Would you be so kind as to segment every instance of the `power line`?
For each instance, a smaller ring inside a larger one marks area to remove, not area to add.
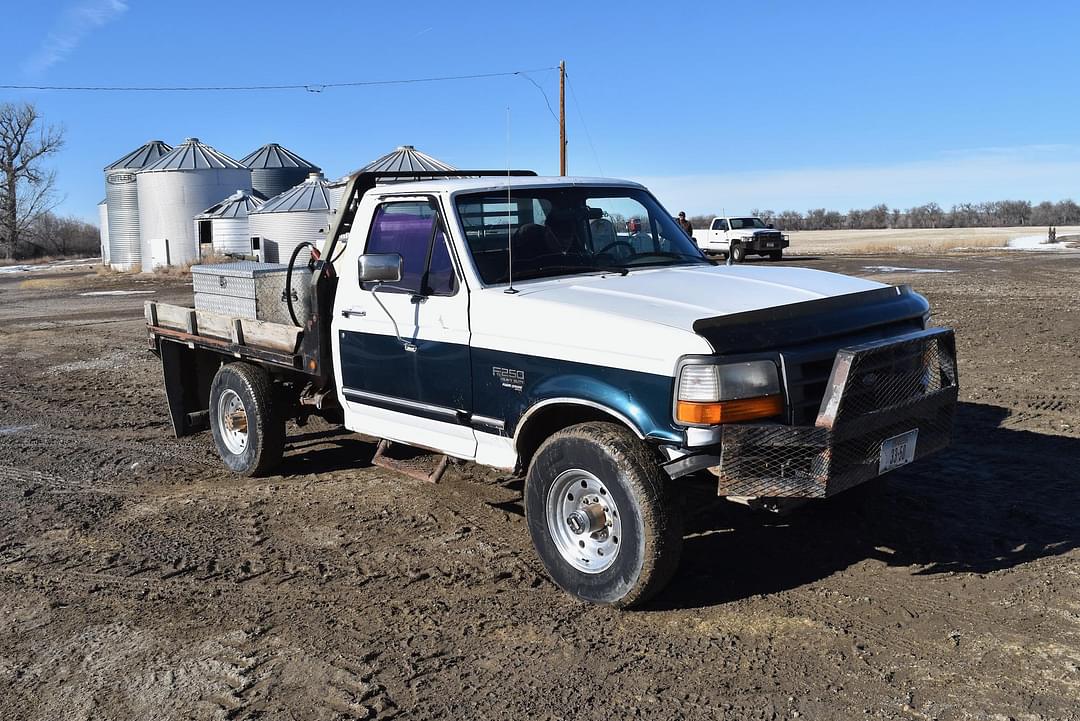
[[[598,169],[601,176],[605,176],[595,147],[586,123],[579,103],[577,99],[573,84],[569,74],[567,74],[567,82],[571,91],[571,96],[580,119],[595,161]]]
[[[205,86],[59,86],[0,84],[0,89],[11,90],[67,91],[88,92],[242,92],[291,90],[303,90],[313,93],[320,93],[328,89],[411,84],[493,78],[498,77],[523,76],[536,85],[528,73],[556,70],[557,66],[534,69],[450,76],[443,76],[401,79],[321,83],[267,85]]]
[[[522,71],[516,74],[518,74],[525,78],[539,90],[543,96],[548,110],[558,124],[559,119],[552,107],[549,97],[543,87],[527,74],[529,72],[535,72],[533,71]],[[554,70],[558,69],[556,66],[552,68],[545,68],[540,70]]]

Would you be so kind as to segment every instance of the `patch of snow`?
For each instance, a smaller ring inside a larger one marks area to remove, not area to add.
[[[0,426],[0,435],[9,435],[21,433],[29,430],[33,428],[33,425],[24,425],[20,426]]]
[[[83,266],[91,266],[101,263],[101,258],[96,258],[92,259],[71,259],[56,261],[50,263],[13,265],[0,267],[0,274],[9,273],[39,272],[51,269],[60,268],[69,268]]]
[[[1061,242],[1047,243],[1045,234],[1022,236],[1010,239],[1007,245],[1008,249],[1023,250],[1050,251],[1071,250],[1070,245],[1065,242]]]
[[[80,293],[79,296],[119,296],[136,295],[153,294],[157,292],[153,290],[112,290],[110,291],[97,291]]]
[[[928,268],[916,268],[889,266],[863,266],[863,270],[882,273],[896,273],[900,272],[915,273],[950,273],[959,272],[956,270],[952,270]]]

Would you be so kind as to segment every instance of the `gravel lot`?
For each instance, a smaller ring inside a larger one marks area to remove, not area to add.
[[[373,445],[325,426],[294,427],[281,476],[247,481],[223,473],[206,435],[177,441],[170,433],[156,360],[145,351],[142,301],[186,302],[191,296],[182,279],[95,275],[83,269],[0,275],[0,719],[527,719],[1079,719],[1080,704],[1080,253],[983,253],[801,259],[794,263],[912,284],[934,303],[936,323],[957,328],[962,400],[951,450],[840,497],[777,518],[717,500],[706,479],[685,481],[692,509],[683,564],[672,585],[649,610],[629,613],[578,604],[552,586],[533,555],[522,515],[520,481],[467,465],[455,467],[441,485],[424,484],[369,465]],[[83,295],[115,290],[150,291],[139,295]]]

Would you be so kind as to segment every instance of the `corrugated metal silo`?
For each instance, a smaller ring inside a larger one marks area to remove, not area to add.
[[[107,198],[99,202],[98,206],[99,222],[99,228],[101,249],[100,251],[103,264],[108,265],[110,256],[109,249],[109,240],[108,221]]]
[[[356,171],[337,180],[330,184],[332,208],[336,210],[340,202],[340,198],[344,191],[346,183],[351,175],[361,172],[392,172],[417,173],[410,180],[423,178],[422,171],[452,171],[456,168],[425,153],[417,150],[413,145],[403,145],[390,152],[372,161]]]
[[[249,231],[251,236],[259,238],[259,258],[264,262],[287,263],[295,247],[305,240],[321,247],[331,216],[331,196],[328,189],[329,183],[321,174],[313,173],[301,184],[265,203],[249,213]],[[310,253],[305,250],[297,259],[298,264],[308,261]]]
[[[417,150],[411,145],[403,145],[361,168],[359,172],[390,171],[409,172],[436,171],[453,171],[455,168],[427,154]]]
[[[198,258],[198,242],[193,219],[205,209],[237,189],[251,191],[251,171],[228,156],[194,138],[189,138],[171,152],[137,174],[142,262],[143,272],[170,265],[184,265]]]
[[[104,168],[106,185],[106,198],[109,230],[109,262],[112,268],[123,271],[141,268],[141,250],[136,172],[155,162],[169,153],[173,148],[160,140],[152,140]]]
[[[252,171],[252,188],[267,198],[272,198],[283,193],[301,183],[312,173],[319,173],[321,169],[284,147],[276,143],[270,143],[259,148],[243,158],[239,162]]]
[[[214,252],[218,254],[241,255],[245,256],[251,254],[248,213],[264,203],[265,199],[259,193],[242,190],[236,192],[195,217],[194,221],[199,242],[204,255],[207,243],[211,244]]]

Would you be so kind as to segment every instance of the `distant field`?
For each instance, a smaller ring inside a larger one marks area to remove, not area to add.
[[[999,248],[1005,247],[1011,239],[1028,236],[1047,236],[1048,227],[1043,226],[1022,226],[1003,228],[969,228],[874,230],[800,231],[788,233],[791,243],[789,252],[793,254],[908,253],[939,252],[949,250]],[[1080,241],[1080,226],[1058,227],[1058,239]]]

